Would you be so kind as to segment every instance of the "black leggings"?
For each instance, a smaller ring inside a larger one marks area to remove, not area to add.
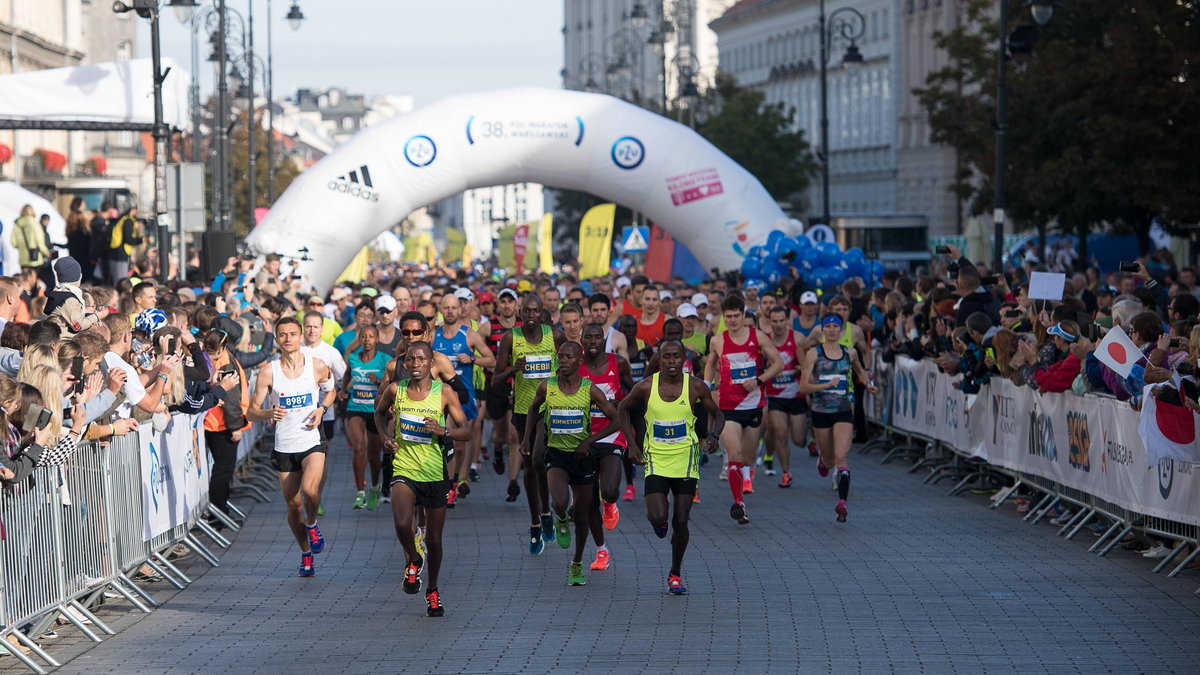
[[[210,503],[223,512],[228,512],[227,505],[231,483],[236,462],[238,442],[232,440],[232,431],[223,431],[205,431],[205,438],[208,450],[212,458],[211,473],[209,491]]]

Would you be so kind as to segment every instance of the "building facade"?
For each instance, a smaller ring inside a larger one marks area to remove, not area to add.
[[[507,224],[540,222],[547,209],[546,191],[542,185],[531,183],[519,183],[510,185],[492,186],[469,189],[458,195],[441,200],[427,208],[432,217],[434,241],[444,247],[448,229],[460,229],[465,233],[467,243],[476,258],[485,258],[495,252],[495,239],[500,228]]]
[[[830,212],[834,216],[922,214],[932,233],[954,232],[958,224],[958,205],[949,189],[955,170],[953,151],[930,143],[925,116],[911,89],[923,85],[929,72],[943,65],[933,45],[933,31],[952,27],[957,19],[956,3],[946,0],[831,0],[825,3],[830,35],[827,77],[828,89]],[[780,102],[796,110],[796,127],[804,131],[815,152],[820,150],[820,75],[821,41],[818,0],[742,0],[710,25],[718,36],[721,70],[734,76],[740,85],[764,92],[767,102]],[[822,212],[821,184],[818,178],[807,193],[805,211],[811,219]],[[853,42],[864,58],[855,68],[844,65],[844,56],[851,43],[846,36],[861,33]],[[855,9],[864,20],[858,18],[842,8]]]

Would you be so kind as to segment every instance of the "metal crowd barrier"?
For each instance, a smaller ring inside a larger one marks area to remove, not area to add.
[[[890,423],[893,384],[888,364],[876,352],[874,371],[879,393],[864,406],[867,422],[877,427],[880,433],[858,450],[864,454],[877,450],[885,452],[881,463],[887,464],[899,458],[913,463],[907,473],[914,473],[924,468],[931,469],[924,482],[936,484],[947,477],[958,480],[947,496],[955,496],[980,484],[981,479],[993,479],[992,486],[999,481],[1012,482],[992,497],[990,507],[996,510],[1023,487],[1037,493],[1023,521],[1035,525],[1061,503],[1075,507],[1074,515],[1055,534],[1070,539],[1099,518],[1109,524],[1087,551],[1104,557],[1133,531],[1175,541],[1169,553],[1157,563],[1152,572],[1158,573],[1166,569],[1187,549],[1192,549],[1168,572],[1168,577],[1176,577],[1200,556],[1200,527],[1185,523],[1139,513],[1119,506],[1090,493],[1061,484],[1045,477],[991,465],[985,461],[940,440],[896,427]]]
[[[170,558],[170,550],[182,543],[213,567],[219,565],[219,559],[196,535],[203,534],[212,543],[226,549],[231,543],[203,518],[208,515],[236,532],[240,524],[208,504],[207,493],[189,512],[186,522],[144,542],[144,508],[139,439],[134,433],[103,443],[86,443],[62,466],[38,468],[27,481],[0,492],[0,646],[34,672],[46,673],[40,662],[56,667],[62,665],[35,640],[60,620],[69,622],[96,643],[115,632],[95,614],[106,593],[123,599],[147,614],[160,604],[133,580],[138,571],[148,567],[178,589],[192,581]],[[257,425],[245,434],[237,472],[244,490],[259,501],[269,501],[267,478],[256,473],[261,466],[253,454],[259,435]],[[243,521],[246,514],[231,503],[230,511]]]

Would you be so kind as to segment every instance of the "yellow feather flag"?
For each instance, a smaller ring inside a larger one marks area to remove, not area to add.
[[[610,274],[611,240],[616,208],[614,203],[596,205],[584,214],[580,226],[579,243],[580,280]]]
[[[337,279],[335,284],[345,282],[359,283],[367,278],[369,252],[368,247],[363,246],[350,262]]]
[[[553,228],[553,217],[551,213],[546,213],[543,217],[540,227],[538,240],[539,244],[539,267],[541,272],[548,274],[553,272],[553,255],[552,250]]]

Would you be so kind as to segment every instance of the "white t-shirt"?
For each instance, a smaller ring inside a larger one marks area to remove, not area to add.
[[[125,371],[127,376],[124,386],[125,400],[117,407],[116,414],[122,418],[129,418],[132,413],[132,408],[146,396],[146,391],[140,380],[136,369],[125,361],[121,356],[114,352],[110,351],[104,355],[104,362],[110,370],[118,368]]]
[[[337,349],[320,340],[316,346],[301,345],[301,351],[306,355],[321,360],[331,369],[335,383],[340,383],[346,371],[347,365],[344,359]],[[325,410],[322,420],[333,420],[335,416],[334,410],[332,408]]]

